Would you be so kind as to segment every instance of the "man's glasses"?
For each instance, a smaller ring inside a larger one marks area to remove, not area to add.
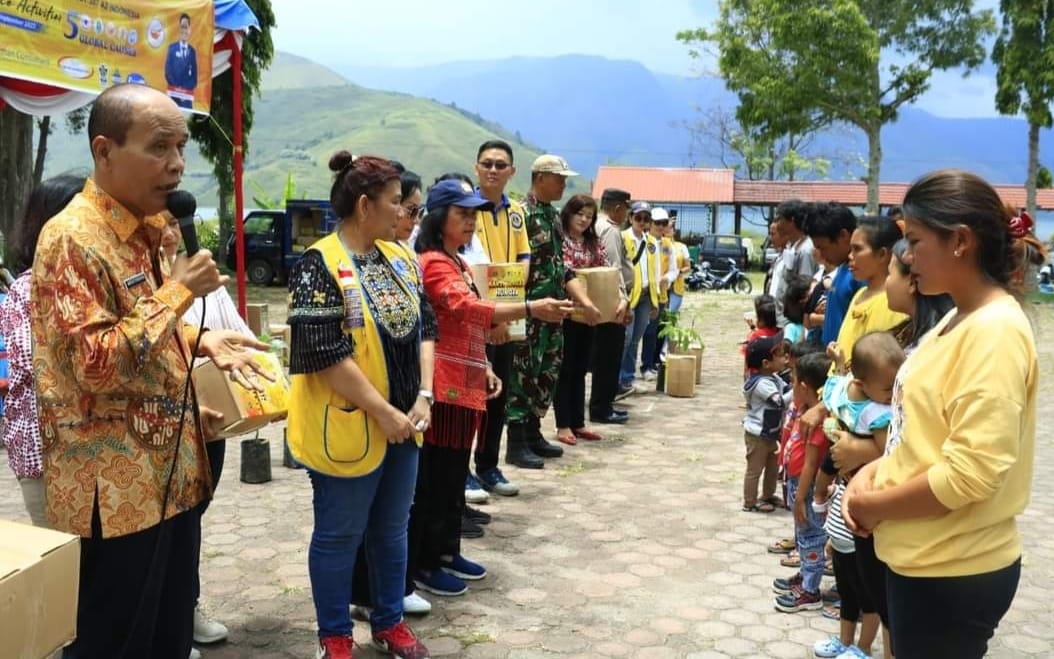
[[[511,165],[507,162],[498,160],[499,161],[489,160],[484,160],[477,163],[480,167],[486,170],[504,171]]]

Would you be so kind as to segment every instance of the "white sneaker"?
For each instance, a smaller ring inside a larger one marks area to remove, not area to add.
[[[652,382],[657,380],[657,372],[652,370],[642,371],[642,379],[647,382]]]
[[[228,629],[221,623],[207,619],[200,609],[196,608],[194,612],[193,641],[200,644],[210,644],[219,642],[225,640],[228,636]]]
[[[189,655],[189,659],[201,659],[201,655],[200,651],[195,648],[191,648]]]
[[[470,473],[466,478],[465,487],[465,499],[466,503],[472,503],[477,504],[486,503],[489,499],[489,493],[483,489],[479,482],[474,475]]]
[[[419,595],[415,592],[409,595],[404,597],[403,602],[404,614],[424,615],[431,612],[432,606],[428,600]]]

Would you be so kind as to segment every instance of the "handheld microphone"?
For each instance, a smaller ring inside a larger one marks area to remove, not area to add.
[[[187,255],[192,257],[199,249],[194,220],[194,215],[196,211],[196,198],[190,193],[183,190],[176,190],[167,194],[166,209],[178,220]]]

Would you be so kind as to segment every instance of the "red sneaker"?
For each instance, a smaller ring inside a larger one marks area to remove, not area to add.
[[[320,638],[318,647],[316,651],[316,659],[353,659],[353,640],[351,636],[330,636]]]
[[[379,650],[403,659],[430,659],[430,654],[426,647],[421,644],[405,622],[400,622],[391,628],[378,632],[373,633],[373,643]]]

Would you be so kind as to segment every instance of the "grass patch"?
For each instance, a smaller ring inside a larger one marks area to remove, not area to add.
[[[304,592],[304,588],[297,586],[287,585],[282,587],[282,595],[297,595]]]
[[[566,477],[573,474],[584,473],[588,468],[585,464],[581,462],[580,462],[562,467],[557,471],[557,475],[561,477]]]
[[[477,644],[488,643],[494,642],[494,638],[488,634],[481,632],[470,632],[461,634],[453,633],[449,635],[460,642],[464,648],[467,648]]]
[[[704,454],[689,454],[686,459],[690,463],[696,463],[704,461],[706,457]]]
[[[220,557],[225,555],[224,551],[216,550],[208,550],[203,553],[205,558],[210,559]]]

